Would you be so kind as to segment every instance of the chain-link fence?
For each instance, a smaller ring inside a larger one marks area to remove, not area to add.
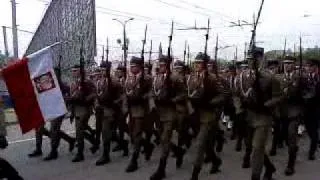
[[[66,42],[54,47],[53,50],[54,63],[57,67],[60,61],[63,77],[64,78],[69,76],[69,69],[74,65],[80,63],[80,48],[83,43],[84,53],[83,53],[87,67],[91,66],[95,63],[94,58],[96,54],[96,27],[95,4],[95,0],[52,0],[45,14],[32,39],[25,54],[28,55],[37,51],[56,42]]]

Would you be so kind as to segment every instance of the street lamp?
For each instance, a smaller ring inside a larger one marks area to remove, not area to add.
[[[124,58],[124,66],[127,67],[127,45],[126,30],[126,24],[130,21],[134,20],[134,18],[130,18],[127,20],[123,22],[115,18],[111,20],[113,20],[119,22],[123,27],[123,42]]]

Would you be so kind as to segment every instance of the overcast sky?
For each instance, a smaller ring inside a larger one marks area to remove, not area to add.
[[[147,52],[150,44],[149,41],[153,39],[153,46],[156,52],[158,49],[160,41],[165,49],[167,46],[171,20],[176,21],[175,28],[184,28],[187,26],[194,26],[194,21],[197,21],[197,26],[201,27],[206,26],[208,17],[210,17],[212,30],[210,32],[209,53],[212,57],[215,44],[216,35],[219,34],[219,39],[220,46],[233,45],[238,47],[239,57],[243,57],[244,44],[250,40],[250,26],[244,27],[229,27],[231,21],[244,20],[252,22],[253,13],[258,11],[260,0],[151,0],[96,0],[97,22],[97,44],[106,44],[106,38],[109,36],[111,49],[111,58],[115,59],[121,57],[121,52],[118,48],[117,39],[122,37],[122,26],[111,19],[116,18],[123,20],[128,18],[122,16],[130,16],[136,19],[128,23],[127,32],[130,43],[129,51],[140,51],[144,32],[145,24],[148,24]],[[320,4],[319,0],[265,0],[265,4],[261,17],[261,23],[258,27],[257,42],[262,41],[261,45],[267,50],[274,49],[283,49],[284,39],[288,38],[288,48],[293,49],[294,44],[298,42],[300,32],[303,36],[303,47],[312,47],[320,43],[320,14],[319,10]],[[20,29],[34,32],[39,24],[46,9],[50,0],[17,0],[17,23]],[[204,50],[204,39],[205,31],[181,31],[175,30],[173,40],[173,52],[175,56],[181,57],[183,53],[185,39],[187,40],[193,54]],[[11,26],[11,4],[10,0],[0,0],[0,26]],[[19,50],[20,56],[25,50],[32,37],[31,33],[19,31]],[[232,59],[235,52],[235,47],[220,50],[219,57]],[[12,45],[11,30],[8,28],[8,40],[10,53],[12,51]],[[0,50],[4,50],[3,39],[1,35],[0,44]],[[102,47],[97,45],[99,56]],[[307,14],[311,17],[302,17]]]

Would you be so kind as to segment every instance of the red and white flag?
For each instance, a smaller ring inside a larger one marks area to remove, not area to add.
[[[67,109],[55,74],[52,60],[51,47],[47,47],[33,54],[26,57],[12,65],[4,69],[3,70],[3,77],[6,83],[10,96],[13,100],[14,106],[22,132],[25,133],[33,129],[36,129],[44,125],[45,121],[50,121],[67,113]]]

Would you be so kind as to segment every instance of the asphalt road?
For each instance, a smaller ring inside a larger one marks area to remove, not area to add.
[[[19,127],[15,125],[8,126],[8,137],[10,144],[6,150],[0,151],[0,156],[8,160],[21,174],[27,180],[107,180],[146,180],[157,167],[159,158],[159,148],[157,148],[152,158],[149,162],[145,162],[142,155],[139,161],[140,167],[138,171],[130,174],[125,173],[125,169],[130,159],[121,157],[121,153],[112,153],[112,163],[101,167],[95,167],[95,163],[102,151],[98,151],[94,156],[89,150],[90,145],[86,144],[85,161],[80,163],[70,163],[75,151],[72,153],[68,153],[68,145],[62,141],[59,151],[59,159],[51,162],[45,162],[40,158],[29,159],[27,155],[35,148],[34,132],[23,135],[21,135]],[[296,168],[296,174],[291,177],[285,177],[283,172],[286,166],[287,158],[287,148],[279,149],[277,157],[271,157],[277,168],[275,179],[284,180],[288,179],[295,180],[320,180],[320,160],[312,161],[307,161],[307,154],[309,142],[306,134],[301,139]],[[210,166],[206,164],[203,168],[200,179],[207,180],[211,179],[220,180],[250,180],[250,169],[241,169],[241,163],[242,157],[244,152],[234,152],[235,141],[229,141],[229,135],[227,132],[227,142],[222,153],[220,155],[223,160],[223,164],[221,168],[221,173],[214,175],[209,175]],[[192,161],[195,147],[191,147],[187,154],[182,168],[177,170],[175,167],[175,162],[173,158],[169,158],[167,169],[167,180],[189,180],[192,170]],[[72,134],[73,128],[67,119],[63,124],[63,129]],[[45,138],[43,146],[43,151],[45,155],[49,152],[49,141]]]

